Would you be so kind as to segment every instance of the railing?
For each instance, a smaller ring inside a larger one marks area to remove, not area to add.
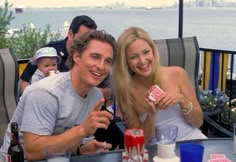
[[[199,83],[200,89],[205,90],[209,90],[209,89],[213,90],[217,88],[226,93],[229,97],[229,108],[233,108],[234,104],[230,103],[236,98],[236,75],[234,75],[234,72],[236,72],[234,68],[234,56],[236,53],[236,51],[221,50],[217,49],[200,48],[199,75]],[[206,134],[208,134],[209,123],[213,123],[213,125],[212,126],[220,130],[225,129],[223,132],[229,132],[225,127],[218,124],[205,114],[204,120],[208,119],[207,120],[204,125],[203,123],[202,131]],[[24,59],[22,60],[18,60],[19,68],[19,74],[21,75],[23,71],[29,60],[30,59]],[[229,119],[231,115],[231,111],[230,110],[227,114],[227,118]],[[221,121],[221,118],[219,118],[219,121]]]
[[[213,90],[217,88],[224,92],[228,95],[230,100],[229,105],[230,108],[232,99],[236,98],[236,71],[234,63],[234,59],[235,57],[236,51],[222,50],[216,49],[200,48],[200,72],[199,76],[201,76],[199,79],[201,88],[204,90],[208,89]]]
[[[236,51],[222,50],[218,49],[200,48],[200,58],[199,77],[200,75],[199,82],[202,90],[218,88],[223,91],[229,96],[230,100],[231,101],[232,99],[236,98],[236,69],[234,69],[234,60],[236,53]],[[29,60],[30,59],[20,59],[18,60],[19,68],[19,75],[21,75]],[[214,73],[214,72],[218,71],[219,73],[218,74]],[[210,66],[209,64],[211,64],[212,69],[208,69],[211,67]],[[231,102],[229,104],[229,106],[231,106]],[[217,85],[216,87],[216,83],[217,81]]]

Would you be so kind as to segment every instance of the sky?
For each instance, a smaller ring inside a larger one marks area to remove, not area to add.
[[[128,6],[169,6],[176,2],[178,0],[36,0],[8,0],[8,2],[14,5],[14,7],[18,6],[31,7],[71,7],[88,6],[92,6],[92,5],[96,6],[100,6],[113,5],[117,2],[126,2],[124,3]],[[5,0],[0,0],[0,1],[4,1]]]

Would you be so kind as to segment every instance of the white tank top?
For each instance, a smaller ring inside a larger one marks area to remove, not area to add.
[[[188,140],[195,139],[203,139],[208,138],[203,134],[202,134],[200,130],[197,128],[192,127],[192,126],[185,121],[184,116],[181,112],[179,104],[177,104],[175,105],[170,107],[165,110],[158,110],[156,113],[155,122],[155,126],[162,127],[168,124],[176,125],[178,128],[178,132],[177,136],[176,141]],[[155,135],[155,133],[149,143],[149,144],[153,144],[157,143],[157,141]],[[144,121],[147,115],[147,113],[145,113],[139,116],[139,117],[142,123]]]

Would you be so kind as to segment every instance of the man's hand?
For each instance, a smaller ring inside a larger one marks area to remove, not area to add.
[[[106,111],[100,111],[101,107],[104,103],[104,98],[101,99],[101,100],[97,102],[94,108],[90,113],[87,118],[80,126],[81,127],[84,129],[86,136],[88,136],[93,135],[98,128],[102,128],[107,129],[110,123],[110,119],[111,120],[113,119],[113,115],[110,113]]]
[[[20,86],[20,93],[22,94],[25,89],[29,84],[29,82],[22,80]]]
[[[109,151],[110,148],[111,150],[112,145],[108,143],[104,142],[106,141],[102,142],[98,142],[98,141],[94,139],[81,146],[80,147],[80,153],[84,155],[85,154],[90,154],[98,152],[104,152]]]
[[[101,90],[106,101],[110,100],[111,96],[111,88],[107,87],[105,88],[98,88]]]

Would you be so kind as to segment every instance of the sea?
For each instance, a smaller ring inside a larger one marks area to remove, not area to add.
[[[93,18],[96,22],[98,26],[98,29],[104,29],[116,38],[126,29],[132,26],[140,27],[147,31],[153,39],[159,39],[174,38],[178,37],[178,8],[159,8],[155,9],[137,8],[107,8],[103,7],[97,8],[88,7],[86,8],[24,8],[23,13],[19,14],[14,13],[15,19],[12,20],[8,28],[23,28],[23,25],[33,24],[34,27],[41,29],[45,29],[46,25],[50,25],[52,31],[63,31],[63,24],[66,22],[70,23],[75,16],[80,15],[87,15]],[[184,13],[183,22],[183,37],[193,36],[197,36],[198,42],[200,47],[227,50],[236,51],[236,8],[231,7],[209,8],[200,7],[198,8],[184,8],[183,15]]]

